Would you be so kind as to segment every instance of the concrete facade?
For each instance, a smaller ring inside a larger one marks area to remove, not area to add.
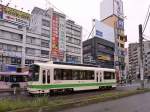
[[[128,47],[129,51],[129,75],[135,77],[133,78],[138,78],[140,74],[139,69],[140,71],[140,61],[139,60],[140,56],[139,52],[140,48],[139,50],[139,44],[137,43],[131,43],[133,44],[129,44],[129,49]]]
[[[69,43],[66,38],[67,27],[66,26],[66,16],[63,14],[55,11],[51,8],[47,10],[39,9],[41,8],[36,7],[33,9],[32,14],[30,14],[11,8],[8,7],[9,12],[11,15],[12,9],[17,13],[22,13],[23,17],[29,16],[28,20],[16,17],[13,14],[8,17],[16,18],[12,20],[8,20],[11,19],[2,16],[7,14],[4,13],[0,18],[0,71],[5,71],[8,66],[14,67],[19,66],[23,67],[31,64],[35,62],[46,62],[51,60],[56,61],[65,62],[66,60],[66,56],[68,56],[68,54],[79,57],[77,61],[77,63],[82,63],[82,27],[73,23],[70,25],[72,34],[71,35],[71,39],[78,39],[78,45],[76,45],[73,40],[73,43]],[[66,45],[70,45],[72,47],[77,47],[79,50],[74,49],[79,53],[75,53],[67,52],[66,49]],[[1,9],[2,8],[4,6],[0,5]],[[15,21],[17,20],[21,20],[19,22]],[[76,35],[76,32],[80,34]],[[24,23],[29,23],[27,24]]]
[[[33,32],[38,33],[41,35],[47,37],[45,38],[49,38],[50,46],[50,50],[49,48],[50,54],[50,59],[53,61],[60,61],[65,62],[66,58],[66,53],[65,55],[66,47],[66,16],[63,14],[59,13],[55,11],[53,10],[55,9],[50,8],[47,10],[42,9],[37,7],[35,7],[32,12],[31,28]]]
[[[75,23],[75,22],[71,20],[67,20],[66,23],[66,62],[71,63],[81,64],[82,62],[82,27],[76,24]]]
[[[0,23],[0,43],[1,55],[1,59],[0,59],[3,65],[2,66],[8,65],[12,65],[23,66],[31,64],[37,61],[41,61],[44,62],[49,61],[49,43],[46,42],[49,40],[49,39],[37,34],[32,33],[28,28],[30,27],[26,27],[10,23],[3,20],[1,20]]]
[[[140,69],[140,52],[139,43],[132,43],[130,44],[129,45],[129,75],[133,76],[135,78],[140,78],[140,71],[139,73]],[[143,56],[144,72],[144,76],[146,77],[150,77],[150,73],[149,69],[150,65],[150,49],[149,51],[150,47],[150,41],[144,41],[143,44],[144,48],[143,46]]]

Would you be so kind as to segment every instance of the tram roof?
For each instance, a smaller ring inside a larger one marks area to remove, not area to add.
[[[89,70],[87,69],[92,70],[100,69],[99,70],[101,69],[102,70],[110,71],[114,71],[114,69],[106,68],[102,68],[98,66],[87,66],[89,65],[82,66],[85,64],[70,64],[66,63],[68,64],[64,63],[63,63],[58,62],[60,63],[56,62],[53,63],[50,62],[46,63],[34,63],[41,66],[47,66],[48,67],[49,66],[54,67],[55,65],[56,69],[58,67],[59,68],[63,68],[68,69],[66,68],[71,69],[84,69]]]

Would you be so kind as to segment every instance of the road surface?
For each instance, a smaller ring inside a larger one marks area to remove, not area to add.
[[[95,104],[83,107],[75,108],[62,111],[58,111],[61,112],[150,112],[150,93],[144,93],[146,94],[142,94],[128,97],[112,101],[97,103],[99,104]]]

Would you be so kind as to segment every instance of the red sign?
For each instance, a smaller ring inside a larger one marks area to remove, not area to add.
[[[59,57],[59,20],[58,16],[54,15],[52,18],[52,45],[51,56],[57,58]]]

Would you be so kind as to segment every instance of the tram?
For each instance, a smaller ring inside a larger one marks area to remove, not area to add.
[[[72,65],[60,63],[49,62],[47,63],[36,63],[30,66],[29,71],[30,76],[31,76],[28,82],[27,89],[28,93],[33,94],[45,94],[53,92],[62,91],[66,91],[68,92],[73,91],[88,90],[104,88],[115,88],[117,84],[116,81],[115,70],[113,69],[104,68],[100,68],[96,66],[82,65],[77,64],[79,65],[72,64]]]

